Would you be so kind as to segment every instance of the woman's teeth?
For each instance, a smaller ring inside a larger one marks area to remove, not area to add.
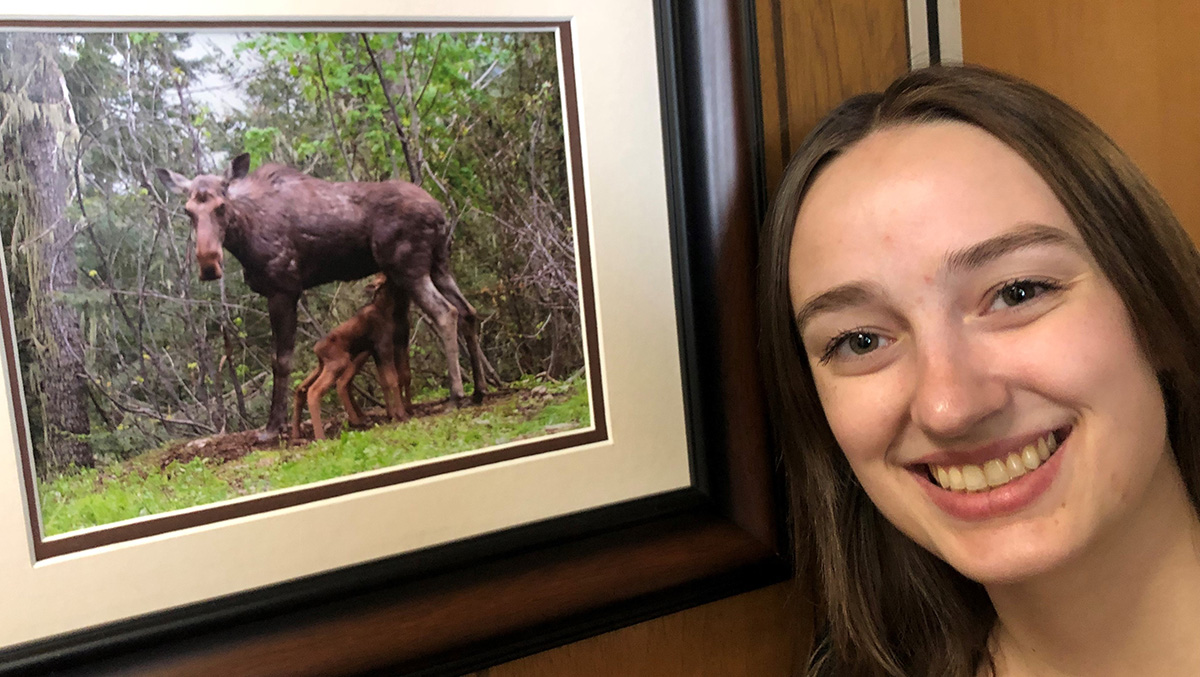
[[[1013,453],[1005,458],[990,460],[981,465],[943,466],[930,465],[929,469],[932,476],[942,488],[963,492],[977,492],[1001,486],[1040,467],[1057,448],[1059,444],[1054,432],[1050,432],[1035,443],[1025,446],[1020,453]]]

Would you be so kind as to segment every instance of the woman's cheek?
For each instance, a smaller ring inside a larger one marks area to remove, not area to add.
[[[1126,311],[1114,289],[1103,286],[1080,289],[1070,303],[1063,304],[1044,317],[1019,331],[997,336],[988,348],[996,358],[996,372],[1016,390],[1033,392],[1042,398],[1062,406],[1087,408],[1109,397],[1121,397],[1129,380],[1144,376],[1144,371],[1150,369],[1142,354]]]
[[[817,390],[831,429],[841,448],[853,465],[881,458],[903,426],[906,409],[904,403],[903,386],[898,381],[898,369],[879,373],[850,377],[824,374],[816,379]]]

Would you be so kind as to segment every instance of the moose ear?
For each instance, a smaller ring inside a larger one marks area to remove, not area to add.
[[[155,173],[160,182],[167,188],[173,192],[179,194],[186,194],[190,189],[191,181],[185,177],[179,174],[164,168],[156,168]]]
[[[226,181],[231,181],[245,177],[248,172],[250,164],[250,157],[249,153],[242,153],[235,157],[230,164],[226,171],[225,177]]]

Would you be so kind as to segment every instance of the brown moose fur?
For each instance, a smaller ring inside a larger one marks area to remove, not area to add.
[[[325,439],[320,410],[320,402],[325,393],[334,385],[351,425],[361,425],[364,415],[350,394],[349,385],[368,357],[374,358],[389,417],[399,421],[407,418],[406,407],[411,408],[410,388],[411,376],[406,347],[393,356],[396,328],[394,320],[395,294],[385,275],[378,274],[368,288],[373,299],[349,319],[339,325],[316,343],[314,348],[319,364],[296,389],[292,428],[292,440],[299,440],[301,411],[306,400],[311,417],[315,439]]]
[[[286,419],[288,384],[295,341],[298,299],[305,289],[332,281],[358,279],[382,271],[406,300],[395,304],[394,317],[397,329],[393,346],[407,346],[409,299],[428,315],[442,343],[448,366],[451,400],[460,402],[464,393],[459,362],[458,334],[462,335],[470,355],[475,387],[473,401],[481,402],[485,387],[476,311],[460,292],[449,268],[450,233],[441,205],[421,187],[402,181],[336,183],[317,179],[285,166],[269,164],[249,173],[249,155],[236,156],[223,176],[200,175],[190,179],[166,169],[155,170],[160,181],[172,191],[187,195],[186,210],[196,232],[196,254],[202,280],[214,280],[223,276],[223,246],[241,262],[248,287],[267,298],[274,346],[272,403],[265,436],[280,434]],[[392,350],[397,357],[407,350]]]

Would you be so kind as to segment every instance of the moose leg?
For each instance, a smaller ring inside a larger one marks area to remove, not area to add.
[[[410,329],[409,318],[411,302],[409,295],[394,284],[393,288],[396,299],[393,312],[394,332],[393,352],[398,379],[401,400],[406,412],[411,413],[412,408],[411,387],[411,372],[409,342]]]
[[[459,316],[458,329],[464,339],[471,360],[474,389],[472,400],[477,404],[482,403],[485,390],[484,359],[479,340],[479,325],[477,312],[463,295],[451,274],[445,270],[435,271],[432,279],[435,285],[445,298],[455,306]]]
[[[412,413],[411,373],[410,356],[406,344],[402,350],[395,354],[399,390],[402,403],[406,411]]]
[[[464,395],[461,372],[459,364],[457,339],[458,333],[458,313],[454,306],[438,291],[429,276],[423,276],[414,281],[412,291],[413,299],[431,319],[435,330],[441,339],[446,359],[449,379],[450,399],[456,405],[460,403]]]
[[[266,439],[278,436],[283,429],[287,411],[288,384],[294,347],[297,322],[297,295],[283,293],[273,295],[268,298],[268,307],[273,338],[274,358],[272,363],[273,381],[271,407],[267,427],[259,437]]]

